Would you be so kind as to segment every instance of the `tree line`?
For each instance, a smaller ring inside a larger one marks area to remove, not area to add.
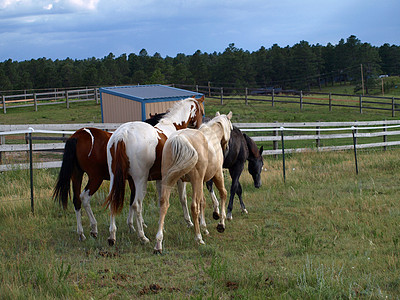
[[[62,88],[88,86],[129,85],[158,83],[162,84],[173,83],[236,87],[279,87],[285,89],[305,89],[342,82],[352,82],[360,87],[361,81],[361,69],[367,91],[376,85],[378,76],[383,74],[392,75],[400,75],[400,46],[385,44],[378,47],[361,41],[353,35],[346,39],[342,39],[335,45],[328,43],[325,47],[319,44],[311,45],[306,41],[302,41],[292,46],[281,47],[276,44],[269,48],[261,47],[258,51],[251,52],[238,48],[232,43],[222,52],[204,53],[198,50],[192,55],[178,54],[174,57],[162,57],[158,52],[151,56],[144,48],[137,54],[123,54],[118,57],[111,53],[103,58],[91,58],[80,60],[71,59],[57,60],[42,58],[18,62],[10,59],[0,63],[0,91],[24,89]]]

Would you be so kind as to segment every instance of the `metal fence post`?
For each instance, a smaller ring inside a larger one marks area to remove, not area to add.
[[[30,178],[31,196],[31,209],[33,215],[34,213],[34,200],[33,181],[33,158],[32,151],[33,153],[32,140],[32,132],[29,132],[28,137],[29,135],[29,152],[30,170]],[[34,129],[30,128],[31,131],[34,131],[32,130]]]
[[[69,93],[68,89],[65,94],[66,96],[66,106],[69,110],[69,95],[68,91]]]
[[[383,132],[384,132],[383,138],[383,142],[386,143],[387,141],[387,133],[386,135],[387,130],[386,126],[388,125],[384,124]],[[387,146],[385,144],[383,147],[384,152],[385,151],[387,150]]]
[[[356,135],[356,129],[353,125],[352,128],[353,142],[354,150],[355,162],[356,174],[358,175],[359,172],[358,171],[357,153],[357,149],[356,148],[357,144]]]
[[[320,145],[320,126],[316,126],[316,136],[317,134],[316,145],[317,149],[319,149]]]
[[[245,91],[245,104],[248,105],[248,89],[246,86]]]
[[[221,87],[220,90],[220,104],[223,105],[223,87]]]
[[[283,174],[284,182],[286,182],[286,178],[285,163],[285,159],[284,142],[284,128],[282,127],[280,128],[281,132],[281,136],[282,150],[282,156],[283,170]]]

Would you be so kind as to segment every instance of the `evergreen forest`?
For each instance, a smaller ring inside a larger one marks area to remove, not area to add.
[[[241,88],[246,87],[271,87],[287,89],[308,89],[343,82],[350,82],[356,86],[360,86],[363,77],[367,90],[378,84],[379,76],[391,76],[400,75],[400,46],[387,44],[378,47],[359,40],[356,36],[352,35],[346,39],[341,39],[336,45],[329,43],[325,46],[319,44],[313,45],[304,40],[292,46],[282,47],[276,44],[268,48],[263,47],[253,52],[238,48],[232,43],[222,52],[204,53],[199,49],[193,55],[179,54],[174,57],[162,57],[158,52],[151,56],[144,48],[138,53],[123,54],[117,57],[112,52],[103,58],[71,59],[55,60],[43,58],[20,61],[7,60],[0,63],[0,91],[30,89],[62,88],[92,86],[151,84],[180,84],[221,86]]]

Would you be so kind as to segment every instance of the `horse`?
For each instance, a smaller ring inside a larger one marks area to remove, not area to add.
[[[217,112],[216,117],[209,122],[202,125],[199,130],[187,129],[178,131],[171,136],[166,142],[162,153],[163,157],[161,166],[162,180],[160,204],[160,211],[158,231],[156,235],[156,244],[154,248],[154,253],[162,253],[163,230],[165,217],[169,206],[169,199],[172,188],[179,179],[190,182],[192,186],[192,201],[191,208],[192,218],[194,222],[195,239],[199,244],[204,244],[200,230],[200,224],[205,228],[204,211],[205,203],[203,193],[203,182],[212,179],[218,189],[221,199],[222,206],[221,213],[221,220],[217,227],[218,232],[223,232],[225,229],[225,204],[227,196],[227,192],[224,185],[224,180],[222,167],[223,161],[223,151],[227,148],[232,127],[230,120],[232,116],[232,111],[227,115],[221,115]],[[199,216],[201,219],[199,225]]]
[[[97,222],[92,211],[90,204],[90,200],[93,195],[99,188],[104,180],[109,180],[110,178],[108,170],[106,146],[111,135],[109,132],[95,128],[87,127],[78,130],[66,140],[62,163],[53,193],[53,199],[58,200],[65,210],[66,209],[70,192],[70,184],[72,180],[73,200],[77,222],[77,231],[80,242],[86,239],[83,228],[81,218],[81,206],[83,205],[90,221],[90,233],[92,237],[97,238],[98,231],[97,228]],[[161,118],[164,114],[157,114],[144,121],[154,126]],[[88,176],[88,182],[82,193],[81,191],[82,179],[85,172]],[[184,192],[185,191],[180,191],[180,195]],[[131,202],[133,198],[131,194]]]
[[[146,243],[150,240],[145,236],[143,228],[142,207],[142,203],[146,193],[148,180],[161,180],[161,160],[163,147],[169,136],[175,131],[186,128],[190,125],[197,129],[202,123],[202,119],[204,112],[204,105],[203,107],[204,96],[201,99],[189,98],[179,101],[163,116],[158,124],[154,126],[141,122],[129,122],[121,125],[112,135],[107,145],[107,160],[110,177],[110,190],[105,203],[111,210],[108,244],[111,246],[116,243],[116,234],[115,215],[121,211],[123,206],[125,186],[125,182],[127,179],[133,195],[135,193],[134,199],[130,206],[128,220],[133,225],[133,214],[136,215],[137,234],[142,243]],[[159,196],[161,188],[160,182],[158,182],[157,189]]]
[[[227,220],[231,220],[232,218],[233,201],[236,193],[238,195],[242,211],[242,213],[248,213],[242,198],[242,188],[239,180],[244,167],[245,161],[248,160],[248,171],[252,176],[255,188],[259,188],[261,185],[261,174],[263,166],[263,158],[262,154],[263,150],[263,145],[259,150],[253,140],[247,135],[242,133],[239,128],[234,125],[229,142],[228,150],[224,156],[223,168],[228,169],[232,180],[229,202],[227,210]],[[214,205],[214,213],[213,215],[214,219],[218,219],[218,208],[219,204],[212,187],[213,185],[212,179],[206,183],[206,185]]]

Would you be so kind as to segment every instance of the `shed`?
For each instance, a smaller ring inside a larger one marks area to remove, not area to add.
[[[102,120],[103,123],[122,123],[132,121],[143,121],[148,118],[152,114],[165,112],[178,101],[190,97],[200,98],[203,94],[176,88],[162,85],[138,85],[134,86],[104,87],[99,89],[100,93]]]

